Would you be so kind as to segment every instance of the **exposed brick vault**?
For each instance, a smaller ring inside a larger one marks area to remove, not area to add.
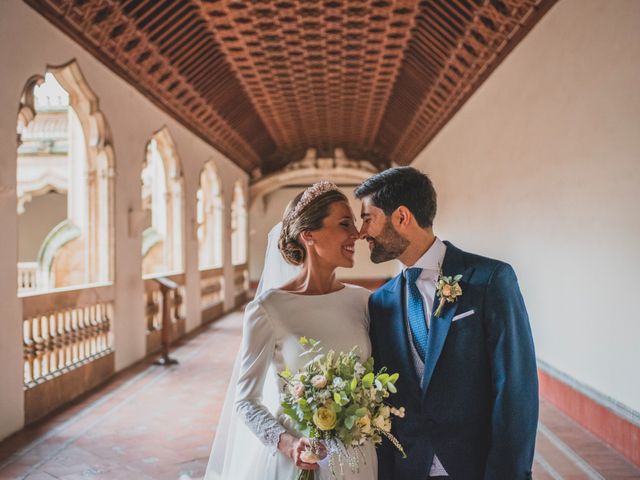
[[[266,174],[302,157],[307,147],[315,147],[322,154],[340,146],[350,158],[368,159],[381,168],[392,162],[408,165],[502,60],[555,2],[555,0],[278,0],[24,0],[169,113],[248,172],[258,167]]]

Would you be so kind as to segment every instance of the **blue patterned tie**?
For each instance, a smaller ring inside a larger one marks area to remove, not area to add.
[[[405,278],[407,283],[408,299],[408,308],[407,313],[412,335],[414,345],[421,359],[424,361],[426,352],[428,335],[428,330],[425,317],[424,306],[422,297],[415,282],[422,272],[422,268],[410,268],[405,270]]]

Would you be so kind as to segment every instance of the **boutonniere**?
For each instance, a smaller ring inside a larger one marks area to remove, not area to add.
[[[437,294],[440,300],[437,308],[434,314],[436,318],[439,317],[445,304],[455,302],[462,294],[462,289],[459,282],[464,275],[460,274],[453,276],[443,276],[441,272],[436,284]]]

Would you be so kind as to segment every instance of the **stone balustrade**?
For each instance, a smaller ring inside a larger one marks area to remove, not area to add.
[[[25,294],[21,296],[23,312],[23,343],[25,406],[27,423],[42,416],[106,380],[114,371],[113,338],[112,330],[113,320],[114,287],[110,284],[94,284],[81,287],[58,289],[44,293]]]

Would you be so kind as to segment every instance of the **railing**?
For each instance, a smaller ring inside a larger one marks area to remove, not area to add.
[[[112,284],[103,284],[61,289],[39,294],[22,295],[25,405],[27,423],[33,421],[99,384],[114,373],[112,324],[113,314],[114,288]]]
[[[17,264],[18,270],[18,289],[19,293],[36,290],[38,287],[37,275],[38,263],[36,262],[20,262]]]
[[[154,279],[164,277],[178,284],[178,288],[169,292],[171,305],[170,312],[172,329],[170,337],[174,340],[178,339],[186,333],[186,320],[185,308],[183,300],[186,294],[185,279],[185,274],[172,274],[162,275],[154,274],[144,276],[145,302],[145,318],[147,329],[147,340],[146,353],[149,354],[156,352],[161,348],[162,338],[161,332],[162,328],[162,316],[163,294],[159,283]]]
[[[200,271],[201,308],[202,316],[202,323],[208,323],[220,317],[224,312],[224,273],[223,268],[213,268]]]
[[[249,282],[248,267],[246,263],[241,265],[234,265],[234,305],[237,307],[243,304],[248,300],[247,295],[249,287]]]

